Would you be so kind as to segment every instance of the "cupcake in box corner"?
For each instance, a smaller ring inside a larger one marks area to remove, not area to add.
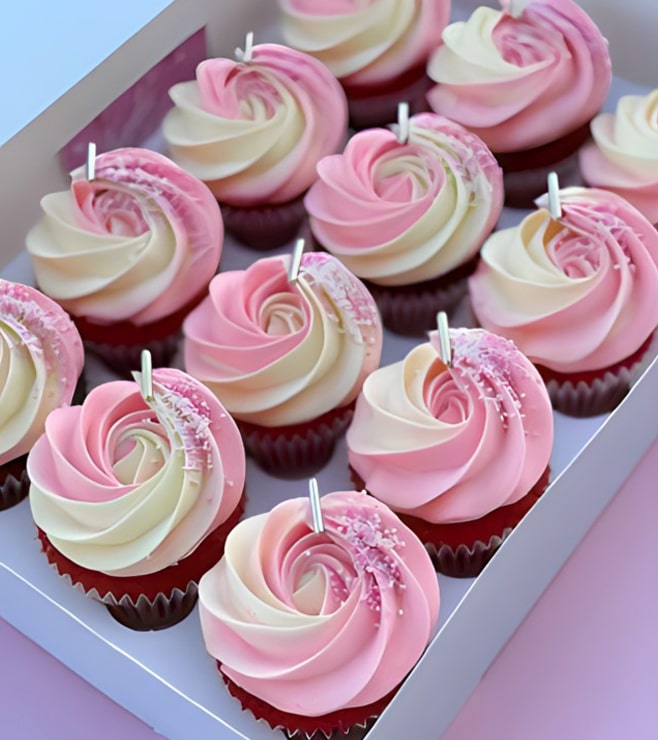
[[[470,280],[471,304],[481,326],[509,338],[540,368],[556,409],[575,416],[589,416],[611,411],[622,399],[652,353],[648,351],[658,324],[658,232],[639,211],[618,195],[599,189],[567,188],[559,192],[562,214],[558,220],[547,211],[548,197],[538,200],[539,208],[525,218],[518,226],[493,233],[482,248],[480,265]]]
[[[365,724],[381,712],[421,656],[435,630],[439,608],[439,588],[432,564],[421,542],[388,507],[362,493],[338,491],[320,498],[324,532],[314,530],[308,498],[287,499],[269,512],[244,520],[229,534],[224,558],[201,579],[199,595],[201,626],[207,650],[217,662],[227,688],[255,717],[296,737],[338,737],[354,725]]]
[[[195,604],[199,578],[222,557],[225,537],[241,515],[245,472],[244,450],[236,425],[214,396],[199,383],[179,370],[159,369],[152,373],[152,393],[145,396],[137,381],[111,381],[91,390],[82,406],[59,409],[49,414],[44,432],[29,453],[27,467],[31,482],[30,503],[43,551],[57,572],[90,596],[105,604],[118,621],[137,630],[158,629],[174,624],[186,616]]]
[[[88,181],[84,167],[74,171],[70,190],[46,195],[41,202],[44,217],[28,234],[26,243],[39,288],[70,313],[87,345],[117,371],[126,375],[139,366],[139,355],[145,347],[151,351],[156,365],[166,365],[173,355],[183,318],[205,294],[209,281],[218,268],[223,245],[223,223],[217,203],[204,184],[160,154],[144,149],[126,148],[103,153],[96,157],[94,178]]]
[[[550,401],[542,379],[532,363],[509,341],[481,329],[453,329],[449,331],[452,360],[440,357],[437,332],[430,333],[430,340],[415,347],[403,360],[379,369],[366,379],[347,433],[348,456],[354,482],[392,508],[431,549],[438,569],[449,576],[476,576],[489,561],[505,537],[533,505],[547,487],[553,438],[553,419]]]
[[[14,506],[28,494],[29,481],[25,467],[27,454],[43,431],[46,418],[52,410],[71,403],[82,372],[84,359],[82,344],[78,332],[66,312],[50,299],[32,287],[0,279],[0,510]]]
[[[304,217],[302,197],[316,177],[315,168],[318,159],[341,149],[347,134],[347,112],[345,96],[339,84],[322,63],[303,53],[277,44],[261,44],[249,49],[249,41],[240,61],[218,58],[205,60],[198,66],[195,80],[172,86],[170,93],[174,106],[163,121],[163,131],[171,156],[183,167],[205,182],[220,203],[227,229],[248,247],[267,249],[285,244],[295,236]]]
[[[531,207],[533,199],[544,193],[547,174],[554,169],[565,186],[579,182],[577,151],[589,137],[589,122],[602,106],[611,84],[611,65],[607,43],[589,16],[571,0],[501,0],[502,12],[488,7],[478,7],[467,21],[450,24],[443,32],[443,44],[434,53],[428,64],[428,74],[437,84],[427,93],[431,108],[463,125],[481,137],[497,157],[505,173],[506,204],[515,207]]]
[[[435,326],[437,312],[453,310],[467,291],[467,278],[475,268],[480,247],[497,223],[503,204],[502,173],[492,154],[481,140],[458,124],[433,113],[422,113],[408,119],[408,136],[383,129],[372,129],[360,132],[351,138],[342,154],[325,157],[318,165],[318,179],[305,198],[311,231],[317,243],[336,257],[365,282],[377,301],[385,326],[401,334],[419,335]]]
[[[398,103],[406,100],[414,114],[428,109],[425,94],[432,83],[425,70],[428,57],[441,42],[441,32],[448,22],[450,13],[450,0],[370,0],[366,2],[351,0],[279,0],[284,38],[289,45],[312,55],[322,61],[340,81],[347,95],[351,125],[358,129],[383,125],[394,119]]]
[[[288,279],[289,257],[281,256],[260,259],[245,270],[222,272],[211,281],[208,297],[187,318],[184,325],[184,358],[186,370],[212,390],[238,422],[248,451],[267,471],[282,477],[302,477],[321,468],[331,456],[336,441],[351,419],[353,403],[366,376],[378,366],[382,348],[382,326],[374,300],[359,280],[334,258],[324,253],[304,253],[296,281]]]
[[[658,227],[658,88],[645,95],[628,95],[619,99],[615,113],[602,113],[591,122],[592,142],[580,151],[580,167],[583,178],[587,185],[612,191],[624,198],[644,214],[649,221]]]

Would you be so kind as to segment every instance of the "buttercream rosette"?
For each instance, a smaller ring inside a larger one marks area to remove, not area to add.
[[[276,44],[260,44],[253,47],[248,62],[219,58],[205,60],[197,68],[196,79],[173,86],[169,92],[174,106],[163,121],[163,131],[172,157],[183,167],[205,182],[220,202],[227,227],[248,246],[274,247],[287,242],[295,235],[303,216],[303,208],[299,199],[315,179],[315,165],[320,158],[341,149],[347,134],[347,109],[345,96],[339,84],[323,64],[307,54]]]
[[[29,482],[25,468],[26,455],[43,431],[46,418],[53,409],[71,404],[83,368],[84,358],[81,339],[73,323],[65,311],[53,301],[34,288],[0,278],[0,510],[14,506],[28,494]]]
[[[628,95],[620,98],[615,113],[603,113],[595,117],[590,125],[593,141],[580,151],[580,169],[586,183],[591,186],[613,191],[627,200],[646,216],[654,225],[658,226],[658,88],[645,95]]]
[[[384,129],[362,131],[351,138],[342,154],[326,157],[318,163],[318,179],[305,198],[311,229],[316,240],[358,276],[367,281],[379,305],[385,325],[401,333],[422,333],[435,325],[436,311],[452,309],[466,291],[465,277],[472,272],[481,245],[497,223],[503,204],[502,173],[491,152],[479,138],[461,126],[433,113],[423,113],[410,118],[408,137],[402,142],[394,132]]]
[[[547,197],[537,202],[540,207],[517,226],[494,233],[482,248],[480,265],[470,281],[471,302],[477,318],[483,327],[512,339],[531,360],[540,365],[557,409],[576,415],[590,415],[611,410],[621,401],[639,368],[658,322],[658,233],[640,212],[618,195],[600,189],[567,188],[558,192],[563,216],[554,220],[547,209]]]
[[[413,111],[426,110],[425,93],[431,83],[425,72],[427,58],[441,42],[441,32],[448,23],[450,14],[450,0],[370,0],[366,2],[326,0],[279,0],[283,37],[289,45],[312,55],[324,63],[340,81],[347,93],[351,122],[358,128],[388,123],[394,119],[399,101],[409,101]]]
[[[527,0],[512,14],[511,3],[501,0],[502,11],[479,6],[466,21],[451,24],[443,31],[443,41],[429,61],[428,74],[437,84],[427,95],[432,110],[451,118],[479,135],[498,157],[506,174],[506,196],[510,205],[530,206],[533,198],[545,191],[547,170],[561,168],[560,178],[564,185],[577,173],[577,162],[571,157],[589,137],[588,122],[601,108],[611,84],[611,65],[607,43],[589,16],[571,0]]]
[[[184,360],[187,371],[204,383],[221,401],[239,423],[247,448],[262,466],[277,475],[307,475],[310,470],[321,468],[331,455],[336,437],[343,432],[351,416],[353,403],[366,376],[378,366],[382,347],[382,328],[375,302],[362,283],[332,256],[324,253],[305,253],[302,258],[298,278],[294,282],[288,279],[289,256],[277,256],[258,260],[245,270],[219,273],[210,284],[208,297],[189,315],[184,324]]]
[[[452,361],[449,367],[439,358],[437,332],[430,333],[430,341],[416,346],[400,361],[373,372],[365,382],[347,436],[348,458],[355,477],[371,494],[395,510],[437,554],[437,568],[453,576],[474,576],[484,567],[502,541],[546,487],[553,436],[553,421],[550,401],[543,382],[535,367],[510,341],[480,329],[450,329]]]
[[[223,224],[218,205],[204,184],[162,155],[145,149],[123,148],[97,155],[93,180],[86,179],[85,167],[73,171],[70,190],[46,195],[41,202],[44,218],[28,233],[26,242],[39,288],[65,308],[74,317],[84,339],[118,369],[127,372],[139,366],[138,355],[145,346],[152,350],[156,364],[166,364],[173,353],[176,334],[186,313],[199,301],[218,266],[223,246]]]
[[[217,661],[230,691],[239,697],[245,707],[272,725],[309,735],[319,730],[328,735],[335,729],[346,731],[351,724],[363,722],[378,713],[421,656],[435,629],[439,607],[438,584],[430,558],[419,540],[390,509],[361,491],[327,493],[321,500],[324,533],[314,532],[308,499],[289,499],[268,512],[242,521],[228,536],[224,558],[201,579],[199,609],[206,649]]]
[[[137,382],[115,380],[92,389],[82,406],[59,409],[49,414],[44,432],[29,453],[27,466],[31,481],[30,503],[44,551],[52,564],[75,585],[106,604],[116,618],[135,629],[159,629],[182,619],[195,604],[198,578],[222,556],[225,536],[241,515],[246,456],[236,425],[216,398],[197,381],[176,369],[153,370],[153,397],[147,403]]]

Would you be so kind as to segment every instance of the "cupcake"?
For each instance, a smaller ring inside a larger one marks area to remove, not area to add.
[[[206,293],[208,282],[217,270],[223,244],[223,225],[218,205],[204,184],[163,156],[149,150],[127,148],[100,154],[95,161],[95,178],[88,180],[84,168],[73,171],[70,191],[47,194],[42,200],[43,218],[27,235],[27,245],[38,286],[71,314],[87,346],[102,357],[116,371],[127,375],[139,366],[139,355],[144,347],[150,350],[157,365],[166,365],[172,357],[183,318]]]
[[[429,61],[428,74],[438,84],[428,92],[431,109],[460,123],[481,137],[498,159],[505,173],[506,205],[531,208],[533,199],[544,192],[548,171],[556,170],[563,184],[573,184],[578,180],[577,151],[589,136],[589,123],[606,98],[611,83],[611,65],[606,41],[588,15],[571,0],[527,0],[518,14],[512,14],[510,1],[501,0],[502,12],[486,7],[478,7],[467,21],[451,24],[443,32],[443,43]]]
[[[580,167],[583,178],[588,185],[612,191],[626,199],[641,212],[654,226],[658,226],[658,88],[645,95],[628,95],[619,99],[615,113],[604,113],[594,118],[590,125],[593,141],[580,151]]]
[[[27,454],[43,431],[46,418],[53,409],[71,404],[83,366],[83,348],[78,332],[67,314],[54,302],[32,287],[0,279],[0,510],[7,509],[22,500],[28,494],[29,482],[25,467]]]
[[[195,80],[173,86],[169,92],[175,106],[163,120],[163,132],[172,157],[183,167],[206,183],[220,203],[227,228],[243,243],[253,248],[272,248],[287,243],[295,236],[304,216],[302,196],[315,179],[315,165],[320,158],[341,149],[347,133],[347,108],[343,90],[324,65],[306,54],[276,44],[262,44],[249,49],[242,62],[219,58],[205,60],[198,66]]]
[[[658,232],[632,205],[616,194],[598,189],[569,188],[559,191],[562,216],[557,220],[542,206],[525,218],[519,226],[495,232],[482,247],[480,266],[470,280],[471,304],[481,326],[511,339],[538,367],[546,380],[555,409],[574,416],[591,416],[612,410],[628,392],[631,382],[651,356],[647,351],[658,322]],[[548,199],[541,199],[539,205],[546,205]]]
[[[448,22],[450,13],[450,0],[372,0],[368,2],[337,2],[333,0],[280,0],[283,37],[289,45],[312,55],[324,63],[340,81],[347,95],[351,124],[358,129],[387,124],[394,119],[399,101],[408,101],[413,113],[427,110],[426,93],[431,84],[425,69],[428,57],[441,42],[441,33]]]
[[[237,420],[248,452],[271,474],[286,477],[306,476],[322,467],[331,456],[336,438],[343,433],[351,418],[354,401],[366,376],[379,365],[382,346],[382,329],[376,305],[364,286],[337,260],[324,252],[303,254],[297,281],[288,280],[289,256],[261,258],[245,270],[219,273],[210,284],[208,297],[187,317],[184,326],[184,360],[187,371],[206,385]]]
[[[31,481],[30,503],[43,551],[57,572],[90,596],[105,604],[115,618],[136,630],[159,629],[178,622],[188,614],[196,600],[198,579],[222,557],[225,536],[241,515],[245,470],[244,448],[234,422],[214,396],[198,382],[177,369],[154,370],[152,396],[144,399],[136,382],[120,380],[99,385],[90,392],[82,406],[57,409],[46,419],[45,430],[28,455],[27,469]]]
[[[338,258],[355,274],[364,280],[377,301],[385,326],[401,334],[421,335],[434,326],[437,312],[454,308],[467,291],[466,278],[474,269],[480,247],[497,222],[502,209],[503,197],[501,171],[494,158],[482,141],[461,126],[433,113],[423,113],[410,118],[408,136],[401,138],[385,128],[362,131],[351,138],[342,154],[324,158],[318,165],[318,181],[312,186],[305,200],[311,230],[317,243]]]
[[[537,500],[547,485],[553,437],[552,409],[543,381],[531,362],[509,341],[480,329],[453,329],[449,331],[452,359],[449,367],[437,351],[437,332],[430,333],[430,341],[417,345],[403,360],[377,370],[366,379],[347,433],[348,457],[355,482],[399,513],[403,521],[432,549],[438,570],[449,576],[476,576],[489,561],[505,537]]]
[[[362,493],[340,491],[322,496],[321,504],[324,532],[313,529],[308,499],[299,498],[286,500],[267,513],[244,520],[228,536],[224,558],[201,579],[199,594],[201,626],[208,653],[215,658],[228,689],[256,718],[300,736],[329,737],[332,731],[346,732],[351,725],[366,723],[382,709],[421,656],[435,629],[439,606],[438,584],[429,556],[416,536],[385,506]]]

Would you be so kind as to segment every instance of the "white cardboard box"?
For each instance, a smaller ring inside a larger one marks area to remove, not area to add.
[[[658,416],[651,405],[658,392],[658,364],[655,360],[620,407],[610,417],[576,421],[556,415],[556,448],[551,462],[553,471],[563,471],[478,579],[463,581],[441,578],[442,612],[439,630],[422,660],[367,736],[373,740],[404,736],[412,719],[416,737],[435,737],[445,729],[497,653],[658,433]],[[0,131],[0,179],[3,194],[0,211],[4,235],[0,263],[10,279],[25,279],[29,272],[23,251],[24,234],[39,215],[39,196],[68,184],[54,157],[61,146],[128,86],[196,30],[207,25],[211,53],[232,54],[248,30],[271,29],[275,12],[274,0],[142,0],[137,9],[125,0],[116,0],[107,16],[80,17],[81,2],[57,3],[60,16],[70,13],[72,27],[57,37],[32,38],[33,47],[52,54],[76,52],[73,64],[54,71],[64,79],[63,88],[40,79],[16,110],[3,115]],[[34,540],[28,506],[26,502],[0,516],[0,615],[170,740],[243,737],[259,739],[278,736],[247,714],[226,694],[202,645],[196,613],[172,629],[154,634],[134,633],[115,623],[103,608],[74,591],[48,567]],[[646,21],[649,16],[658,21],[658,6],[638,0],[622,14],[614,0],[583,1],[611,39],[613,59],[619,58],[625,75],[645,84],[652,82],[641,62],[650,57],[653,47]],[[249,509],[263,508],[286,495],[304,495],[305,483],[274,483],[250,464],[248,490],[260,492],[260,505],[251,500]],[[341,448],[329,467],[319,475],[321,491],[348,485]],[[44,11],[38,0],[27,0],[11,13],[9,26],[31,23],[31,13]],[[633,58],[619,52],[625,38],[617,29],[633,27]],[[407,344],[389,340],[386,361],[403,352]],[[8,70],[13,48],[2,41],[3,69]],[[16,95],[24,92],[27,82],[18,76]],[[476,3],[463,0],[462,12]]]

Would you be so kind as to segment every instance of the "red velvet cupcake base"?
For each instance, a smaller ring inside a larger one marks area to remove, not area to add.
[[[590,137],[589,121],[575,131],[553,142],[528,150],[509,153],[493,153],[503,170],[504,180],[505,206],[526,209],[534,208],[535,199],[547,192],[547,179],[550,172],[556,171],[561,187],[582,184],[577,154],[579,149]]]
[[[569,374],[558,373],[540,365],[536,365],[546,385],[554,409],[569,416],[583,418],[607,413],[615,409],[628,393],[633,383],[656,353],[650,348],[657,337],[654,332],[635,353],[619,363],[601,370]]]
[[[73,586],[79,588],[92,598],[103,603],[115,619],[126,626],[138,631],[157,630],[172,626],[186,617],[193,608],[197,598],[197,584],[202,575],[217,563],[223,554],[226,537],[239,520],[244,510],[244,495],[231,516],[204,539],[194,552],[176,564],[155,573],[142,576],[126,577],[111,576],[85,568],[68,559],[55,548],[42,530],[37,528],[41,547],[48,560],[62,577],[67,578]]]
[[[427,332],[436,328],[436,319],[438,311],[444,311],[450,316],[455,310],[468,291],[468,278],[475,270],[479,257],[475,257],[463,265],[435,279],[404,286],[381,286],[368,281],[363,281],[375,299],[385,327],[397,334],[410,337],[423,337]]]
[[[437,524],[406,514],[397,512],[399,517],[418,537],[425,545],[437,571],[450,577],[476,577],[491,559],[505,538],[532,507],[548,487],[550,468],[547,467],[541,477],[529,492],[517,502],[501,507],[478,519],[469,521],[449,524]],[[357,489],[364,489],[364,480],[350,467],[351,477]]]
[[[26,468],[27,454],[7,463],[0,467],[0,511],[8,509],[14,506],[27,497],[30,483],[27,474]]]
[[[434,83],[427,75],[424,64],[406,71],[394,78],[378,84],[366,85],[357,85],[341,80],[348,101],[349,121],[351,128],[358,130],[374,127],[383,127],[398,121],[398,103],[403,102],[409,103],[409,113],[412,115],[430,110],[426,98],[426,93]]]
[[[397,688],[378,701],[363,707],[348,708],[317,717],[308,717],[286,712],[276,708],[247,692],[228,678],[222,671],[222,664],[217,660],[217,666],[230,694],[239,700],[243,710],[251,712],[257,720],[265,721],[273,729],[281,729],[290,738],[313,740],[322,740],[346,734],[355,726],[365,727],[372,723],[394,697]]]
[[[289,243],[295,238],[306,216],[303,200],[303,195],[296,199],[283,204],[273,204],[250,207],[239,207],[221,203],[221,209],[225,227],[245,246],[262,251],[273,249]]]
[[[263,427],[239,420],[236,420],[242,435],[246,450],[266,472],[277,477],[290,479],[308,477],[323,468],[332,456],[336,440],[344,433],[352,419],[354,404],[332,410],[306,423],[277,427]]]
[[[108,367],[130,380],[132,371],[139,370],[141,365],[141,353],[144,348],[151,352],[153,367],[164,367],[168,366],[177,349],[180,331],[183,321],[192,309],[198,305],[207,293],[207,285],[190,301],[174,313],[158,321],[138,326],[128,321],[123,321],[110,324],[99,324],[84,317],[72,317],[87,349],[102,359]]]

